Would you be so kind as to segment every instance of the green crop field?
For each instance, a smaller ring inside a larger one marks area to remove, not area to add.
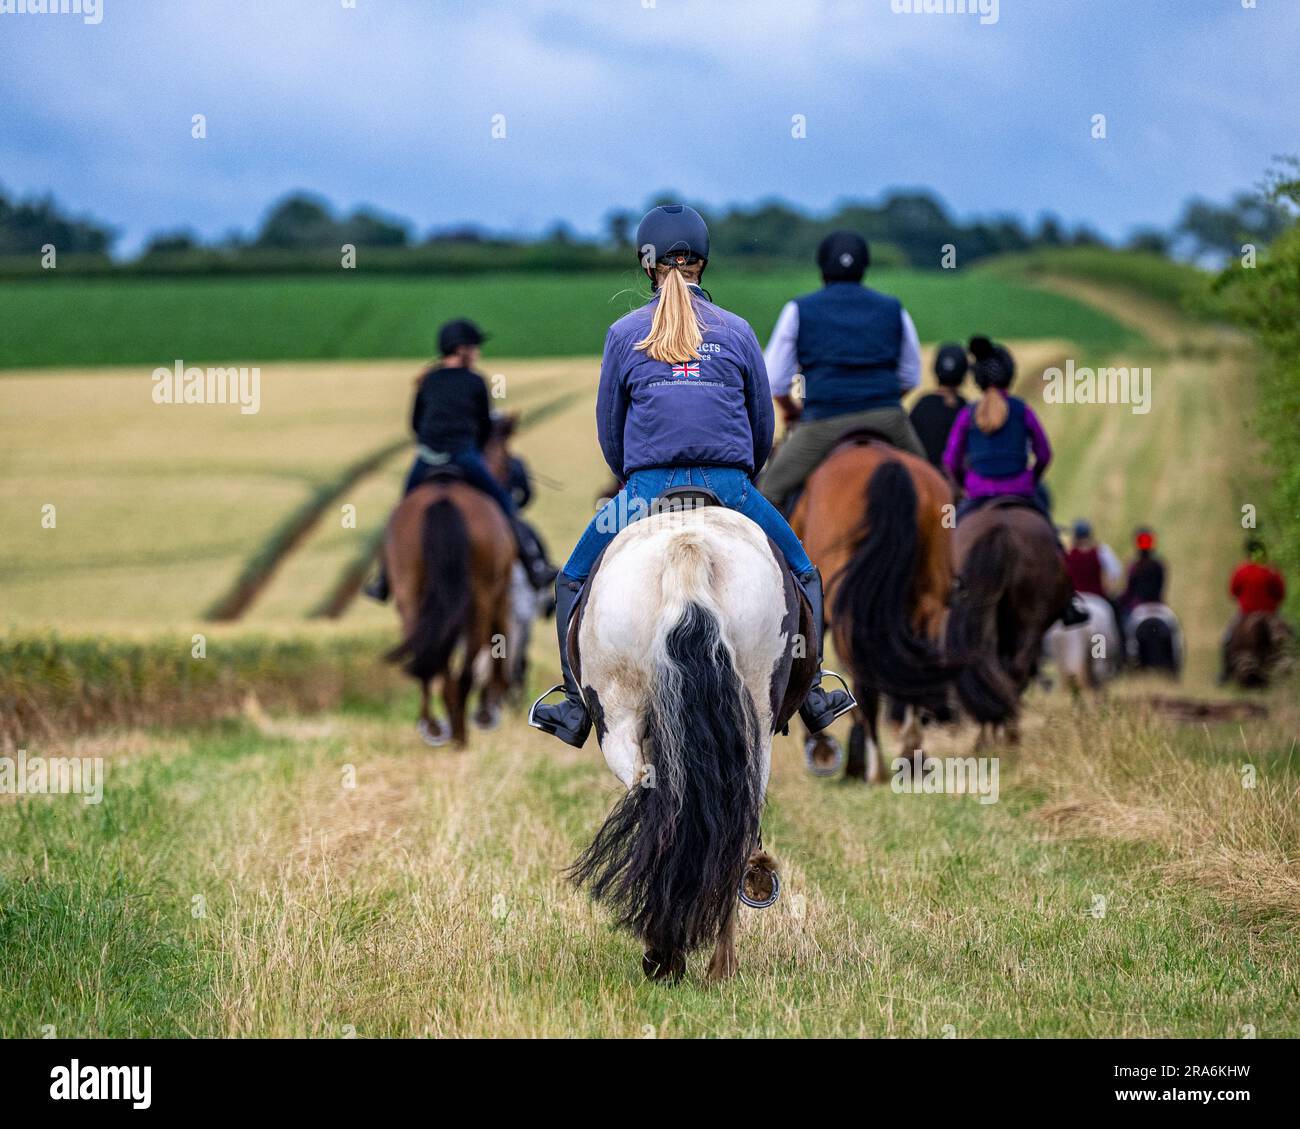
[[[599,353],[609,323],[644,300],[644,282],[631,270],[624,273],[487,275],[419,280],[340,271],[339,278],[65,280],[54,277],[0,283],[7,329],[0,336],[0,368],[97,365],[170,365],[177,357],[194,364],[307,359],[418,357],[432,353],[436,324],[456,315],[476,318],[492,335],[495,355],[523,358]],[[1068,338],[1097,349],[1122,348],[1138,336],[1115,319],[1068,298],[987,274],[880,270],[869,281],[905,301],[925,341],[961,339],[982,331],[999,339]],[[812,272],[762,273],[718,267],[705,280],[719,301],[748,319],[765,341],[784,301],[819,284]]]
[[[513,294],[492,280],[77,284],[47,280],[3,288],[23,316],[3,346],[14,370],[0,379],[0,710],[20,702],[0,738],[33,754],[103,757],[103,803],[66,796],[0,797],[0,1036],[117,1035],[529,1035],[1300,1036],[1300,826],[1294,682],[1257,697],[1271,715],[1248,723],[1180,724],[1150,708],[1154,694],[1233,698],[1210,682],[1243,503],[1266,498],[1267,462],[1255,433],[1249,345],[1090,278],[1057,291],[980,275],[880,275],[910,306],[927,341],[986,330],[1013,342],[1021,381],[1058,447],[1050,479],[1060,520],[1086,515],[1121,553],[1139,521],[1155,525],[1191,653],[1183,686],[1126,679],[1097,700],[1034,689],[1022,748],[1001,753],[1001,799],[906,795],[809,777],[795,738],[777,740],[763,839],[783,865],[783,898],[771,911],[741,913],[738,978],[706,985],[699,957],[676,989],[645,982],[638,949],[562,877],[618,794],[594,743],[575,751],[528,729],[517,713],[461,751],[425,748],[414,732],[415,696],[378,658],[396,632],[393,610],[356,601],[337,624],[308,618],[342,570],[368,546],[398,491],[404,450],[367,462],[402,438],[415,362],[381,358],[423,355],[438,318],[465,311],[496,329],[484,367],[506,376],[504,405],[527,420],[517,446],[541,478],[532,516],[561,557],[584,526],[606,475],[594,438],[595,353],[627,279],[524,281]],[[174,358],[264,363],[262,411],[153,405],[148,370]],[[1041,403],[1039,372],[1062,358],[1152,366],[1152,409]],[[809,280],[729,277],[719,271],[713,286],[766,332],[781,300]],[[206,613],[245,570],[284,549],[237,623],[216,627]],[[533,640],[534,683],[548,685],[556,668],[550,623]],[[966,753],[972,730],[935,731],[933,753]],[[287,549],[281,535],[305,512],[315,519]]]

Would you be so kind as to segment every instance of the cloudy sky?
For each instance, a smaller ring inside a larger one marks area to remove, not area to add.
[[[1169,225],[1189,194],[1221,199],[1257,183],[1275,153],[1300,152],[1300,1],[1158,0],[999,0],[996,23],[975,15],[895,13],[903,0],[358,0],[164,0],[105,0],[97,27],[70,15],[0,14],[0,186],[18,195],[51,192],[66,206],[119,226],[127,252],[157,229],[191,228],[206,237],[255,226],[271,201],[295,188],[316,190],[342,209],[368,204],[412,220],[419,231],[469,220],[495,230],[537,232],[557,218],[593,233],[611,208],[639,208],[659,188],[717,206],[778,196],[817,210],[897,186],[932,187],[962,217],[1009,211],[1031,219],[1047,210],[1120,237],[1139,224]],[[191,139],[191,116],[206,114],[208,138]],[[1106,114],[1107,139],[1090,137],[1092,114]],[[804,115],[807,137],[792,138],[793,115]],[[494,115],[504,115],[505,138],[493,138]]]

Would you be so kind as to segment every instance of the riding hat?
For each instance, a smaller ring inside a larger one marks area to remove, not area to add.
[[[441,353],[445,356],[455,352],[458,347],[481,344],[488,339],[473,321],[466,319],[454,319],[447,322],[440,328],[438,336],[438,345]]]
[[[645,215],[638,226],[636,237],[637,254],[643,268],[650,274],[653,264],[668,263],[679,265],[691,262],[708,260],[710,248],[709,232],[706,223],[699,213],[687,205],[674,204],[655,207]]]
[[[855,232],[841,230],[829,233],[820,243],[817,252],[817,265],[825,281],[860,281],[868,268],[870,260],[869,244]]]
[[[966,350],[962,345],[950,343],[940,347],[936,353],[934,363],[934,371],[940,385],[954,387],[960,385],[968,372],[969,364]]]

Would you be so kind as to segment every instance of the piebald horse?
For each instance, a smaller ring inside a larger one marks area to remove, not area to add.
[[[495,642],[510,638],[510,581],[517,550],[506,518],[495,501],[465,482],[449,477],[438,477],[421,484],[403,499],[389,521],[382,550],[403,632],[403,642],[386,656],[391,661],[402,661],[407,672],[421,683],[420,734],[429,745],[466,744],[466,707],[476,679],[484,685],[474,720],[483,729],[497,725],[508,682],[508,664],[490,652]],[[439,682],[449,725],[444,725],[431,711],[431,698],[434,681]],[[457,650],[460,654],[460,669],[454,669]]]
[[[759,527],[735,512],[714,505],[654,513],[625,528],[605,551],[587,585],[584,604],[570,629],[569,650],[606,762],[627,790],[570,873],[644,943],[643,969],[649,978],[675,980],[684,974],[688,952],[714,941],[710,979],[729,977],[738,968],[735,944],[738,893],[750,904],[770,904],[779,888],[775,862],[760,849],[759,825],[769,775],[772,737],[799,705],[813,674],[816,650],[797,645],[808,623],[792,579]]]

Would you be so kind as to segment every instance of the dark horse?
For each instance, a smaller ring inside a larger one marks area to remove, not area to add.
[[[943,712],[958,666],[944,659],[940,649],[943,619],[952,583],[950,540],[951,489],[944,478],[927,462],[884,443],[859,437],[840,444],[811,476],[792,516],[792,525],[824,577],[836,651],[851,669],[858,709],[853,720],[845,775],[875,783],[885,780],[877,730],[880,696],[885,693],[905,706],[902,739],[905,755],[914,756],[922,750],[921,711]],[[805,752],[814,771],[838,752],[827,734],[809,737]]]
[[[495,501],[455,477],[439,477],[422,483],[403,499],[389,521],[382,549],[403,631],[403,641],[386,658],[404,662],[406,671],[421,683],[422,695],[419,729],[427,743],[440,746],[449,738],[462,746],[466,741],[466,708],[474,683],[476,662],[485,661],[488,669],[475,722],[486,729],[497,724],[508,681],[503,649],[510,632],[510,578],[517,551],[507,520]],[[439,679],[450,730],[431,715],[431,687]],[[458,646],[461,668],[452,670]]]
[[[1292,637],[1291,629],[1279,615],[1263,612],[1253,612],[1242,617],[1233,628],[1226,644],[1226,668],[1230,677],[1244,688],[1267,688],[1275,672],[1287,661]]]
[[[957,690],[963,707],[982,726],[976,748],[991,742],[996,727],[1003,726],[1009,742],[1018,743],[1019,698],[1036,672],[1044,633],[1066,610],[1072,591],[1054,528],[1039,510],[1018,499],[1008,498],[993,501],[965,517],[958,525],[953,539],[954,561],[959,579],[948,622],[948,649],[971,658],[958,677]],[[976,655],[991,660],[979,664]]]

